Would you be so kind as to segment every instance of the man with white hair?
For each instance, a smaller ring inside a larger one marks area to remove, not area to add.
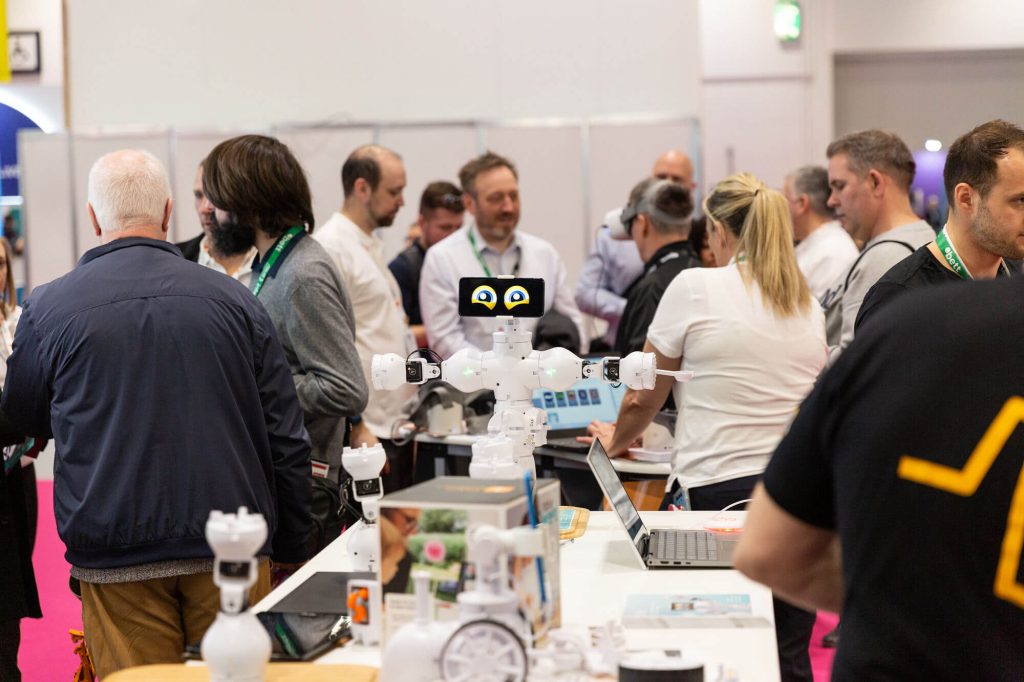
[[[25,306],[15,339],[2,402],[3,413],[26,434],[55,440],[57,462],[54,485],[56,520],[73,576],[80,580],[86,639],[100,678],[135,665],[178,662],[186,645],[199,641],[219,610],[219,592],[212,579],[213,554],[204,536],[210,510],[236,511],[242,505],[266,518],[269,541],[259,550],[260,568],[252,599],[269,592],[269,558],[292,566],[307,559],[306,539],[310,532],[310,447],[290,371],[267,312],[243,285],[184,259],[166,239],[172,204],[166,171],[147,151],[123,150],[99,158],[88,175],[88,213],[101,245],[88,251],[68,275],[34,289]]]
[[[793,226],[793,236],[796,243],[795,252],[798,266],[815,298],[820,299],[837,279],[846,273],[859,254],[856,244],[835,218],[828,202],[831,192],[827,170],[819,166],[803,166],[785,178],[782,192],[787,202]]]

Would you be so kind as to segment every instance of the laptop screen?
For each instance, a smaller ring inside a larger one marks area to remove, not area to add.
[[[635,507],[631,501],[599,439],[595,438],[587,457],[587,461],[594,475],[606,498],[620,520],[641,560],[644,561],[644,542],[648,533]]]
[[[549,426],[552,430],[583,429],[595,420],[610,422],[616,421],[620,404],[626,389],[625,385],[621,384],[614,386],[595,378],[585,378],[578,381],[566,391],[555,391],[548,389],[536,389],[533,394],[532,401],[535,407],[546,410]]]

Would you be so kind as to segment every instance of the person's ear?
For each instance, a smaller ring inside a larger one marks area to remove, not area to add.
[[[866,179],[870,187],[873,194],[877,196],[884,192],[884,177],[880,172],[874,169],[869,169]]]
[[[370,197],[372,194],[372,190],[368,181],[364,178],[357,178],[354,185],[354,188],[358,197],[364,202],[368,202]]]
[[[173,200],[172,198],[168,197],[165,207],[164,211],[164,215],[161,227],[162,231],[165,235],[169,232],[169,224],[172,212]]]
[[[98,223],[93,207],[91,203],[87,203],[87,210],[95,233],[97,237],[102,237],[102,231],[100,226]]]
[[[798,207],[798,214],[802,215],[809,211],[810,205],[810,201],[808,195],[803,194],[797,199]]]
[[[957,211],[963,210],[971,213],[976,209],[975,194],[973,189],[968,183],[959,183],[954,187],[953,194],[953,205]]]

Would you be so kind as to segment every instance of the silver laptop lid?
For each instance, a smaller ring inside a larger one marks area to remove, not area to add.
[[[595,438],[588,454],[587,461],[605,496],[625,530],[636,553],[642,564],[646,565],[646,552],[649,534],[641,519],[637,510],[631,501],[599,439]]]

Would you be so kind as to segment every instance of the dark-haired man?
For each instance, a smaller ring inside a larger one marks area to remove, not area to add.
[[[517,231],[520,214],[520,202],[517,171],[511,161],[489,151],[466,163],[460,171],[464,204],[472,219],[457,232],[430,250],[425,258],[420,288],[420,301],[430,346],[446,359],[461,348],[491,349],[495,322],[487,318],[462,318],[458,313],[459,279],[463,277],[495,277],[503,275],[545,279],[544,312],[554,310],[569,319],[579,337],[583,337],[582,318],[568,286],[565,266],[557,250],[548,242],[535,236]],[[524,329],[534,330],[536,321],[524,321]]]
[[[959,286],[921,288],[901,296],[879,311],[805,400],[757,486],[734,561],[736,568],[785,598],[808,607],[842,612],[842,633],[831,680],[886,682],[913,680],[1024,680],[1024,576],[1021,571],[1024,546],[1024,411],[1024,366],[1019,360],[1024,327],[1024,280],[1014,277]]]
[[[416,346],[404,311],[401,293],[398,284],[386,265],[383,242],[375,233],[376,229],[390,227],[404,202],[403,193],[406,183],[405,169],[401,157],[392,150],[376,145],[364,145],[353,151],[342,165],[341,176],[344,199],[341,208],[315,231],[314,238],[325,247],[340,274],[352,304],[356,331],[356,346],[366,383],[371,384],[371,365],[374,354],[394,353],[406,357]],[[368,402],[361,416],[353,421],[351,440],[353,445],[382,443],[387,453],[389,465],[385,485],[391,492],[412,484],[412,442],[398,447],[393,440],[393,425],[409,416],[405,406],[417,391],[413,385],[405,385],[394,391],[377,390],[370,385]]]
[[[935,240],[920,248],[910,257],[890,269],[868,292],[857,318],[857,329],[880,308],[908,290],[940,283],[994,278],[1012,272],[1003,260],[1024,258],[1024,130],[1004,120],[994,120],[981,125],[957,139],[949,149],[944,170],[945,191],[949,201],[949,219]]]
[[[834,209],[839,222],[854,240],[864,244],[859,256],[820,299],[826,314],[826,331],[831,363],[853,339],[857,313],[868,290],[894,265],[934,238],[934,232],[929,225],[914,214],[910,202],[910,188],[916,169],[912,154],[904,142],[894,134],[878,130],[850,133],[832,142],[827,149],[829,183],[832,191],[827,205]]]
[[[849,235],[835,219],[831,208],[827,205],[830,190],[827,170],[819,166],[803,166],[785,178],[782,192],[787,201],[793,225],[796,258],[799,269],[806,279],[813,296],[820,299],[837,279],[846,273],[858,254],[857,246]]]
[[[195,238],[176,244],[185,258],[206,267],[225,274],[237,280],[246,286],[250,286],[250,277],[252,270],[252,262],[257,254],[255,246],[244,252],[225,255],[214,241],[210,234],[214,221],[214,208],[205,195],[202,182],[203,167],[201,163],[197,169],[194,181],[193,192],[194,206],[203,231]]]
[[[228,140],[213,148],[204,165],[204,190],[215,211],[211,236],[225,254],[241,253],[255,245],[260,257],[254,262],[251,290],[267,310],[275,326],[289,364],[313,449],[313,518],[316,525],[310,547],[317,552],[341,533],[338,488],[341,478],[341,455],[345,444],[346,416],[359,414],[366,404],[367,390],[354,345],[354,323],[346,291],[328,254],[315,240],[305,238],[314,221],[308,184],[300,164],[282,142],[265,136],[247,135]]]
[[[420,233],[418,238],[390,262],[388,267],[398,283],[407,317],[419,345],[426,345],[425,331],[419,306],[419,285],[423,262],[427,250],[462,227],[464,209],[461,190],[451,182],[436,181],[427,185],[421,196],[417,221]]]
[[[700,260],[689,246],[688,237],[694,203],[688,189],[671,181],[651,178],[642,181],[633,188],[627,204],[622,213],[622,220],[645,265],[641,275],[626,292],[626,305],[618,326],[614,351],[623,356],[635,351],[643,351],[648,329],[664,292],[673,279],[684,269],[700,266]]]

